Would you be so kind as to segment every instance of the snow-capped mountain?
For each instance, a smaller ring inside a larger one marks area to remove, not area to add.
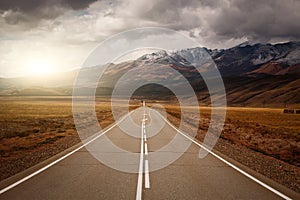
[[[209,51],[216,64],[223,75],[228,76],[244,75],[255,74],[255,72],[260,72],[259,68],[263,68],[267,65],[269,66],[273,65],[277,68],[280,66],[288,75],[289,71],[285,69],[291,67],[292,67],[300,63],[300,42],[287,42],[289,43],[275,44],[276,45],[268,44],[260,44],[250,45],[246,44],[237,46],[226,50],[220,51],[216,53],[210,50]],[[300,73],[300,69],[297,71],[293,70],[293,73]],[[276,75],[274,74],[268,74],[271,75]],[[283,71],[280,73],[283,74]]]
[[[150,54],[146,54],[137,59],[137,61],[146,61],[151,62],[156,61],[161,59],[165,59],[169,57],[169,55],[165,50],[161,50],[161,51],[154,52]]]
[[[280,75],[292,73],[300,73],[299,67],[294,67],[298,64],[300,64],[300,42],[291,42],[280,44],[258,44],[250,45],[250,43],[246,42],[232,48],[224,50],[201,48],[200,47],[184,49],[168,53],[162,50],[151,54],[146,54],[136,60],[148,63],[171,64],[175,66],[185,67],[189,68],[192,64],[195,68],[204,64],[203,63],[213,60],[223,76],[247,76],[257,74],[277,75],[276,74]],[[273,65],[274,67],[271,73],[267,73]],[[260,70],[260,68],[264,69],[267,65],[268,70]],[[294,70],[289,70],[290,66]]]

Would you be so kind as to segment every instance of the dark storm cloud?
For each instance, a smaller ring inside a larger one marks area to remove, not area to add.
[[[264,42],[272,41],[274,39],[300,40],[300,0],[184,0],[153,0],[151,7],[145,7],[144,12],[140,13],[139,18],[154,21],[163,26],[177,30],[190,31],[190,36],[199,37],[214,35],[218,38],[228,39],[233,38],[246,38],[249,40],[254,40]],[[199,29],[200,33],[195,33],[193,29]]]
[[[177,30],[188,30],[194,28],[201,27],[205,19],[207,10],[211,10],[213,13],[215,9],[218,9],[223,6],[224,2],[223,0],[152,0],[150,5],[145,6],[143,10],[137,17],[140,19],[144,19],[154,21],[163,26]]]
[[[37,9],[49,6],[57,5],[60,6],[64,6],[69,7],[73,9],[81,9],[85,8],[91,3],[97,1],[95,0],[13,0],[15,1],[9,0],[2,0],[4,1],[0,1],[0,10],[17,10],[22,12],[29,13]]]
[[[195,0],[181,1],[183,0],[159,0],[157,1],[153,1],[153,4],[150,9],[148,8],[145,9],[145,12],[141,13],[141,18],[156,21],[163,25],[164,26],[178,30],[187,30],[192,28],[196,26],[200,26],[201,25],[201,21],[199,17],[199,15],[196,15],[192,13],[187,13],[183,11],[188,10],[193,11],[194,9],[202,5],[201,1]]]
[[[223,7],[217,16],[210,24],[210,28],[218,35],[230,37],[247,37],[254,40],[268,41],[273,38],[300,39],[300,0],[265,0],[261,1],[255,0],[230,0],[228,6]]]
[[[99,1],[94,0],[0,0],[0,25],[3,33],[11,31],[22,33],[26,30],[45,30],[49,31],[54,30],[57,26],[61,32],[72,33],[72,41],[77,43],[86,42],[86,39],[93,41],[97,41],[112,34],[132,28],[147,26],[155,26],[174,29],[188,34],[204,44],[214,46],[217,42],[220,47],[226,42],[227,47],[248,40],[258,42],[273,42],[291,40],[300,40],[300,0],[120,0],[116,1],[104,0]],[[77,12],[67,12],[80,9],[84,10]],[[61,19],[54,19],[61,15]],[[10,26],[7,24],[13,24],[17,26]],[[49,19],[41,22],[41,19]],[[80,17],[81,14],[87,17]]]
[[[113,13],[112,17],[119,18],[123,18],[124,22],[121,29],[131,28],[133,21],[137,24],[142,21],[153,22],[158,26],[179,30],[188,31],[192,37],[205,37],[215,39],[210,37],[222,38],[226,40],[232,38],[246,38],[250,40],[254,40],[266,42],[271,41],[275,38],[290,40],[291,39],[300,40],[300,0],[163,0],[141,1],[129,1],[123,0],[110,2],[116,6],[111,9],[119,8],[116,13],[114,9],[108,13]],[[40,19],[53,19],[71,9],[75,10],[88,8],[87,7],[97,0],[17,0],[13,1],[9,0],[0,1],[0,13],[7,24],[16,24],[23,22],[35,26]],[[121,15],[123,11],[131,13],[130,17]],[[134,6],[142,3],[142,6],[137,9]],[[104,13],[104,17],[109,16]],[[131,7],[127,7],[130,3]]]
[[[86,8],[90,4],[97,0],[13,0],[15,1],[8,0],[0,1],[0,12],[7,23],[12,24],[16,24],[20,22],[32,22],[37,21],[41,19],[50,19],[55,18],[60,15],[64,13],[65,10],[70,9],[77,10]]]

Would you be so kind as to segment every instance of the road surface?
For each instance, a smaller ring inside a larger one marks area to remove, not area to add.
[[[85,146],[71,151],[64,157],[53,163],[47,163],[44,168],[20,180],[14,184],[2,187],[0,199],[78,199],[195,199],[279,199],[288,198],[283,191],[272,190],[268,185],[262,186],[234,168],[210,153],[203,159],[199,159],[198,155],[200,147],[193,141],[179,158],[167,166],[161,167],[169,157],[178,156],[178,145],[170,143],[176,137],[183,141],[191,141],[185,136],[180,133],[168,123],[164,123],[163,117],[156,111],[145,107],[141,107],[131,113],[116,125],[112,127]],[[124,159],[125,153],[112,150],[103,143],[104,138],[109,139],[114,146],[132,153],[133,156]],[[130,128],[128,119],[132,119],[136,126],[132,128],[133,136],[123,131]],[[98,160],[97,155],[103,156],[104,164]],[[156,155],[158,150],[161,150],[162,157]],[[120,172],[117,168],[128,170],[128,172]],[[96,149],[102,145],[106,150]],[[140,137],[135,135],[138,129]],[[130,173],[130,169],[135,171],[138,173]],[[125,128],[118,127],[123,123]],[[94,151],[94,155],[88,151]],[[165,145],[170,147],[164,149]],[[153,135],[155,131],[160,130]]]

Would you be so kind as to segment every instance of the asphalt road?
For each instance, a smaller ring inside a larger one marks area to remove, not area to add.
[[[0,199],[100,199],[226,199],[283,199],[278,195],[257,183],[211,154],[202,159],[198,157],[200,147],[178,132],[171,126],[164,122],[163,118],[155,111],[148,108],[141,108],[134,111],[120,122],[120,126],[115,126],[95,140],[84,147],[76,150],[65,158],[33,176],[12,186],[5,192],[6,188],[2,188]],[[185,144],[189,144],[185,150]]]

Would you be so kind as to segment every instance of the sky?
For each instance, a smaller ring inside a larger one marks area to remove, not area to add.
[[[202,46],[214,49],[229,48],[246,41],[265,43],[273,43],[300,40],[300,0],[150,0],[117,0],[113,1],[101,0],[18,0],[0,0],[0,77],[8,77],[23,76],[32,73],[49,73],[74,69],[80,67],[92,50],[102,41],[113,35],[133,28],[152,27],[160,27],[175,30],[195,40]]]

